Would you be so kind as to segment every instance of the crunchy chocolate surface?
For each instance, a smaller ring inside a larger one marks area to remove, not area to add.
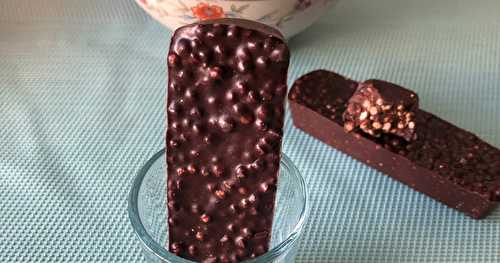
[[[284,105],[289,54],[288,48],[275,30],[253,22],[231,19],[189,25],[178,29],[173,36],[168,57],[169,77],[167,107],[168,126],[166,134],[168,174],[169,248],[173,253],[191,260],[207,262],[235,262],[258,256],[268,250],[271,233],[284,118]]]
[[[343,131],[336,130],[331,135],[333,139],[330,144],[348,153],[356,154],[357,158],[366,163],[371,161],[362,159],[385,154],[387,158],[380,157],[381,163],[370,165],[427,194],[447,204],[467,202],[469,200],[452,200],[446,196],[446,191],[460,190],[460,194],[452,198],[467,198],[466,193],[483,200],[481,211],[475,211],[472,203],[469,210],[465,211],[457,208],[476,218],[482,217],[487,210],[488,202],[500,201],[500,150],[483,141],[473,134],[457,127],[428,112],[421,110],[417,110],[415,115],[417,140],[410,142],[391,134],[383,134],[378,138],[360,133],[347,133]],[[295,124],[310,132],[316,129],[325,129],[316,125],[311,125],[306,121],[312,117],[300,118],[301,110],[308,109],[332,121],[337,126],[343,127],[344,123],[342,114],[346,108],[346,103],[354,93],[356,85],[337,74],[326,71],[314,71],[302,77],[295,83],[290,92],[289,97],[292,104],[292,115]],[[424,184],[419,185],[410,178],[398,177],[407,172],[415,166],[420,168],[421,174],[415,176],[435,178]],[[428,192],[424,189],[432,184],[439,185],[438,181],[445,182],[448,186],[452,185],[454,189],[441,189],[443,196],[439,195],[438,191]],[[360,139],[367,141],[371,141],[373,145],[351,144]],[[352,143],[335,142],[334,136],[345,138]],[[407,161],[404,165],[394,164],[395,160]],[[386,168],[387,165],[392,165],[391,169]],[[330,139],[323,136],[323,141]],[[383,149],[390,152],[379,151]]]
[[[356,90],[348,102],[346,111],[344,113],[344,126],[347,132],[356,129],[376,137],[383,133],[393,134],[403,138],[408,141],[416,139],[415,131],[416,125],[415,116],[415,112],[418,108],[418,97],[416,93],[395,84],[379,80],[369,80],[359,84]]]
[[[295,81],[289,95],[290,100],[298,102],[318,111],[320,113],[326,117],[343,124],[343,114],[346,108],[347,103],[353,94],[359,83],[355,81],[330,71],[322,70],[317,70],[303,76]],[[342,88],[335,88],[337,87],[344,87]]]

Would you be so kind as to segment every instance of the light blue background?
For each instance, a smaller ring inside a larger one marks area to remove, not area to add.
[[[0,0],[0,261],[72,261],[131,262],[142,261],[139,246],[129,226],[126,211],[126,198],[132,178],[139,167],[163,145],[166,72],[165,59],[170,33],[148,17],[132,1],[102,0]],[[390,0],[343,0],[328,16],[290,42],[293,56],[289,78],[290,83],[302,74],[317,68],[333,69],[356,79],[380,78],[404,85],[420,93],[422,107],[476,133],[494,145],[500,145],[500,0],[426,0],[412,1]],[[287,119],[284,149],[305,176],[310,190],[311,213],[297,262],[500,262],[500,208],[484,221],[472,220],[402,185],[296,130]]]

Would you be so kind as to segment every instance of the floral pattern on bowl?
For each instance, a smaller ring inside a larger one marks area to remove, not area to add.
[[[195,22],[201,20],[214,19],[227,17],[230,18],[243,18],[258,21],[275,27],[283,33],[286,37],[290,37],[303,30],[314,22],[330,8],[338,0],[200,0],[136,0],[141,7],[154,18],[174,31],[177,27]]]

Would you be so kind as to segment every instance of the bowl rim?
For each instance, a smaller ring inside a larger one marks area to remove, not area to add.
[[[137,238],[141,241],[141,245],[160,259],[166,261],[171,262],[192,263],[192,261],[182,258],[170,252],[161,245],[157,243],[145,228],[139,214],[138,201],[139,192],[146,174],[156,161],[165,154],[165,147],[163,149],[155,153],[139,170],[136,174],[129,193],[127,210],[129,219],[135,234]],[[309,208],[309,204],[308,193],[305,181],[300,172],[288,156],[283,153],[281,155],[280,165],[285,167],[290,171],[290,175],[296,177],[299,183],[299,190],[302,195],[303,203],[301,210],[299,219],[296,223],[294,228],[284,241],[282,241],[267,252],[253,259],[242,261],[247,263],[254,262],[268,262],[277,258],[293,247],[299,238],[307,219]]]
[[[223,0],[226,2],[269,2],[274,1],[276,0]],[[210,3],[215,2],[219,2],[221,1],[213,0],[205,0],[205,2]],[[133,0],[136,2],[142,5],[145,4],[142,1],[138,0]],[[169,2],[172,2],[172,0],[166,0],[168,1],[163,1],[167,3]],[[285,0],[287,1],[289,0]]]

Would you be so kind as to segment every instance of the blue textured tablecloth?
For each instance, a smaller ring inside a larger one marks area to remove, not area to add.
[[[88,261],[109,262],[143,261],[139,245],[130,228],[126,212],[126,199],[132,178],[139,167],[163,145],[166,74],[165,57],[170,33],[148,17],[132,1],[100,0],[0,0],[0,261]],[[290,83],[302,74],[317,68],[333,69],[357,79],[382,78],[411,88],[419,93],[423,107],[479,135],[494,145],[500,145],[500,0],[426,0],[412,1],[390,0],[344,0],[325,18],[290,42],[293,56],[289,78]],[[297,262],[500,262],[500,208],[484,221],[475,221],[428,198],[359,163],[295,129],[288,117],[284,149],[306,178],[310,190],[311,212]]]

